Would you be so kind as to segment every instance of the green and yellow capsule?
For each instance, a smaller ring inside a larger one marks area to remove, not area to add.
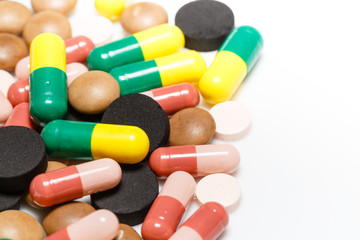
[[[157,58],[163,56],[169,55],[178,51],[184,47],[185,41],[183,33],[177,26],[166,24],[161,24],[161,25],[139,32],[119,40],[93,49],[90,53],[87,60],[87,64],[90,70],[101,70],[107,72],[116,67],[136,62]]]
[[[62,38],[55,34],[51,33],[44,33],[37,36],[32,42],[30,48],[30,91],[29,95],[30,113],[32,118],[37,124],[44,125],[53,120],[63,118],[67,112],[67,86],[66,63],[66,55],[65,44]]]
[[[263,46],[263,39],[259,32],[255,28],[248,26],[244,26],[233,29],[219,50],[214,60],[204,75],[199,82],[199,89],[204,99],[211,104],[215,104],[229,100],[234,94],[240,85],[254,65],[259,56]]]
[[[191,83],[197,86],[198,80],[202,77],[206,70],[206,64],[202,56],[196,51],[191,50],[189,51],[181,52],[151,60],[138,62],[115,68],[109,72],[119,83],[121,95],[124,95],[132,93],[138,93],[150,90],[156,88],[163,87],[185,82]]]

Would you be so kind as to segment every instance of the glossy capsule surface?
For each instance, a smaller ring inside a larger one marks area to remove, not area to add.
[[[19,104],[14,107],[12,112],[11,113],[4,126],[21,126],[29,128],[35,130],[37,129],[37,125],[31,120],[29,109],[29,103],[25,102]]]
[[[115,214],[108,210],[104,209],[100,209],[90,214],[76,222],[60,230],[45,238],[45,240],[83,240],[88,239],[105,240],[109,240],[114,239],[118,231],[119,226],[119,222]]]
[[[149,140],[147,135],[143,130],[138,127],[112,124],[105,124],[88,122],[84,122],[61,120],[56,120],[47,124],[42,130],[41,135],[45,143],[47,152],[50,157],[56,158],[79,159],[96,159],[108,157],[113,159],[121,163],[126,163],[133,164],[142,161],[148,153],[149,149]]]
[[[168,240],[216,240],[221,234],[225,229],[229,221],[229,216],[225,209],[221,204],[214,202],[207,202],[200,207],[189,219],[185,221],[177,231]]]
[[[15,82],[9,87],[7,95],[9,100],[13,106],[15,106],[20,103],[25,102],[29,102],[29,92],[30,88],[29,83],[29,79],[24,79],[26,80],[20,80]]]
[[[188,108],[194,107],[198,105],[200,100],[200,97],[198,89],[192,85],[188,83],[183,83],[164,87],[158,88],[148,91],[140,93],[150,97],[157,101],[166,113],[167,115],[171,115],[183,109]]]
[[[174,54],[156,59],[134,63],[112,69],[109,73],[118,81],[121,91],[121,95],[124,95],[132,93],[138,93],[156,88],[163,87],[185,82],[196,84],[203,75],[206,70],[206,64],[202,56],[197,52],[192,50]]]
[[[182,171],[178,171],[171,174],[165,182],[162,189],[152,205],[142,225],[141,231],[142,237],[146,240],[167,240],[175,231],[186,209],[194,194],[196,186],[196,183],[193,177],[187,173]]]
[[[211,104],[214,104],[230,100],[248,73],[252,68],[260,55],[263,45],[263,39],[259,32],[255,28],[248,26],[242,26],[237,28],[233,29],[219,50],[214,60],[204,75],[199,82],[199,89],[204,99]]]
[[[88,56],[91,51],[95,46],[94,44],[88,37],[84,36],[76,36],[76,37],[65,40],[66,50],[66,59],[67,63],[80,62],[86,62]]]
[[[107,158],[75,165],[38,175],[33,179],[30,185],[30,194],[35,203],[43,207],[47,207],[79,198],[91,194],[113,188],[120,182],[122,174],[120,166],[118,163],[111,159]]]
[[[158,26],[139,32],[114,42],[93,49],[88,56],[87,63],[90,70],[101,70],[107,72],[116,67],[140,61],[149,60],[174,53],[184,47],[184,36],[181,30],[176,26],[167,24],[163,24]]]
[[[30,92],[29,97],[30,109],[30,113],[34,122],[43,126],[50,121],[63,118],[66,114],[67,110],[67,86],[66,63],[65,43],[58,35],[51,33],[44,33],[37,36],[32,42],[30,48]]]
[[[157,149],[151,154],[149,162],[150,168],[155,172],[158,177],[166,177],[176,171],[185,171],[195,176],[203,176],[214,173],[229,173],[233,172],[237,169],[240,162],[240,155],[236,147],[229,144],[210,144],[208,145],[192,145],[182,146],[162,147]]]

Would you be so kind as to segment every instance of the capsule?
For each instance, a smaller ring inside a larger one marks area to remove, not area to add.
[[[9,88],[7,94],[9,100],[13,106],[15,106],[23,102],[29,102],[29,92],[30,88],[29,83],[29,79],[24,79],[26,80],[20,80],[13,83]]]
[[[140,93],[148,96],[152,98],[159,103],[159,104],[163,109],[167,115],[171,115],[183,109],[197,106],[199,104],[200,98],[199,92],[196,87],[188,83],[183,83],[174,85],[171,86],[158,88],[148,91]]]
[[[230,100],[248,73],[253,67],[259,56],[263,46],[263,39],[259,32],[255,29],[249,26],[244,26],[233,29],[219,50],[214,60],[207,71],[199,82],[199,89],[204,99],[210,104],[214,104]]]
[[[87,63],[90,70],[101,70],[107,72],[116,67],[135,62],[153,59],[159,57],[169,55],[176,52],[184,47],[185,41],[182,31],[176,26],[167,24],[164,24],[139,32],[117,41],[93,49],[88,56]]]
[[[196,183],[193,177],[189,174],[182,171],[172,173],[164,184],[158,196],[153,203],[142,225],[141,232],[144,240],[166,240],[175,232],[177,227],[181,220],[186,208],[193,197],[194,193],[195,193]]]
[[[195,177],[208,175],[214,173],[229,173],[233,172],[238,168],[240,161],[240,155],[237,149],[233,146],[229,144],[211,144],[207,145],[192,145],[182,146],[162,147],[155,150],[151,155],[149,161],[150,168],[153,170],[158,177],[163,178],[168,176],[175,171],[185,171],[191,174]]]
[[[51,33],[44,33],[37,36],[32,42],[30,48],[30,92],[29,97],[30,109],[30,113],[34,122],[43,126],[52,120],[63,118],[67,112],[67,105],[68,101],[67,96],[66,56],[65,49],[65,43],[58,35]]]
[[[103,16],[108,18],[112,21],[118,21],[125,7],[126,1],[127,0],[95,0],[95,7],[98,13]]]
[[[119,184],[122,174],[122,172],[119,164],[113,160],[108,158],[98,160],[71,166],[53,171],[44,173],[36,176],[31,182],[30,187],[30,195],[36,204],[42,207],[48,207],[69,201],[98,192],[107,190],[112,188]]]
[[[109,73],[118,81],[121,91],[121,95],[124,95],[132,93],[138,93],[156,88],[168,86],[184,82],[188,82],[196,84],[203,75],[206,70],[206,64],[202,56],[197,52],[192,50],[190,51],[182,52],[159,58],[151,60],[134,63],[112,69]]]
[[[114,239],[117,234],[119,226],[119,221],[115,214],[108,210],[104,209],[100,209],[88,215],[76,222],[56,232],[44,239],[45,240],[82,240],[86,239],[107,240]]]
[[[4,126],[21,126],[29,128],[35,130],[37,129],[37,125],[31,120],[29,109],[29,103],[24,103],[26,102],[18,104],[14,107],[12,112],[11,113]]]
[[[13,110],[12,104],[10,102],[7,98],[2,92],[0,89],[0,124],[5,123],[11,114],[11,113]]]
[[[138,127],[112,124],[105,124],[88,122],[84,122],[61,120],[54,120],[46,125],[42,130],[41,135],[45,143],[47,152],[49,156],[54,158],[75,159],[96,159],[108,157],[113,159],[118,162],[132,164],[142,161],[148,153],[149,149],[149,140],[147,135],[143,130]]]
[[[175,233],[175,234],[170,237],[169,240],[216,240],[222,234],[226,227],[229,221],[229,216],[225,209],[221,204],[214,202],[207,202],[200,207],[189,219],[187,219]]]

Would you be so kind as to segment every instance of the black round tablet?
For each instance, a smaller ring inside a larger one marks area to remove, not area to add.
[[[23,191],[19,192],[9,193],[0,192],[0,212],[6,210],[19,210],[20,208],[20,204],[23,193]]]
[[[128,94],[120,97],[111,103],[104,113],[101,122],[111,124],[128,125],[140,127],[141,129],[145,131],[149,138],[150,144],[149,155],[157,148],[167,145],[170,131],[169,119],[165,112],[157,102],[150,97],[140,94]]]
[[[9,126],[7,127],[0,128],[0,192],[15,192],[24,190],[28,188],[31,181],[35,176],[46,171],[47,165],[47,159],[45,145],[43,140],[39,134],[35,131],[25,127],[15,126]]]
[[[234,27],[234,15],[231,9],[223,3],[211,0],[198,0],[187,4],[180,8],[175,17],[175,23],[183,32],[185,36],[185,47],[191,49],[199,51],[211,51],[219,49],[222,44],[230,32]]]
[[[122,178],[119,184],[115,188],[102,192],[91,195],[91,205],[97,209],[107,209],[115,213],[121,223],[127,224],[133,226],[143,222],[152,204],[159,192],[159,184],[155,174],[150,169],[146,164],[139,163],[134,165],[121,165],[122,171]]]

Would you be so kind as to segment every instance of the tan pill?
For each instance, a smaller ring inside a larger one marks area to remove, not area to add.
[[[31,5],[35,12],[45,11],[46,10],[50,10],[58,12],[62,14],[67,14],[71,12],[75,7],[77,3],[77,0],[31,0]]]
[[[16,210],[7,210],[0,213],[0,238],[3,238],[15,240],[43,240],[44,236],[43,230],[39,222],[33,217],[27,213]]]
[[[3,1],[1,2],[0,3],[0,32],[15,34],[21,34],[25,25],[32,15],[31,11],[23,5],[23,4],[11,1]]]
[[[131,226],[124,224],[120,224],[119,226],[119,230],[117,235],[114,240],[140,240],[142,239],[139,235]]]
[[[28,22],[25,26],[23,33],[23,36],[27,44],[30,45],[31,41],[38,35],[42,33],[48,32],[57,34],[65,40],[71,38],[72,34],[72,31],[70,23],[64,15],[54,11],[46,10],[47,11],[42,11],[34,15]]]
[[[23,39],[13,34],[5,33],[0,33],[0,69],[4,69],[5,70],[10,71],[14,70],[16,65],[18,61],[27,56],[28,52],[28,48]]]
[[[148,2],[139,2],[141,3],[136,3],[129,6],[124,10],[121,16],[120,23],[121,21],[122,26],[126,31],[130,33],[134,33],[168,22],[168,16],[166,11],[159,5],[154,3]]]
[[[87,114],[97,114],[102,112],[116,99],[120,96],[120,88],[118,82],[109,74],[105,72],[99,71],[90,71],[81,75],[72,82],[68,89],[68,98],[70,103],[74,109],[82,113]]]
[[[90,205],[86,203],[80,202],[72,202],[60,206],[48,213],[43,222],[43,226],[46,233],[48,235],[52,234],[63,228],[76,222],[86,216],[95,211],[95,209]]]
[[[198,145],[207,144],[212,138],[215,132],[216,126],[215,122],[213,118],[209,112],[203,109],[197,108],[188,108],[180,111],[174,114],[170,119],[170,128],[169,145],[173,146],[186,145]]]

